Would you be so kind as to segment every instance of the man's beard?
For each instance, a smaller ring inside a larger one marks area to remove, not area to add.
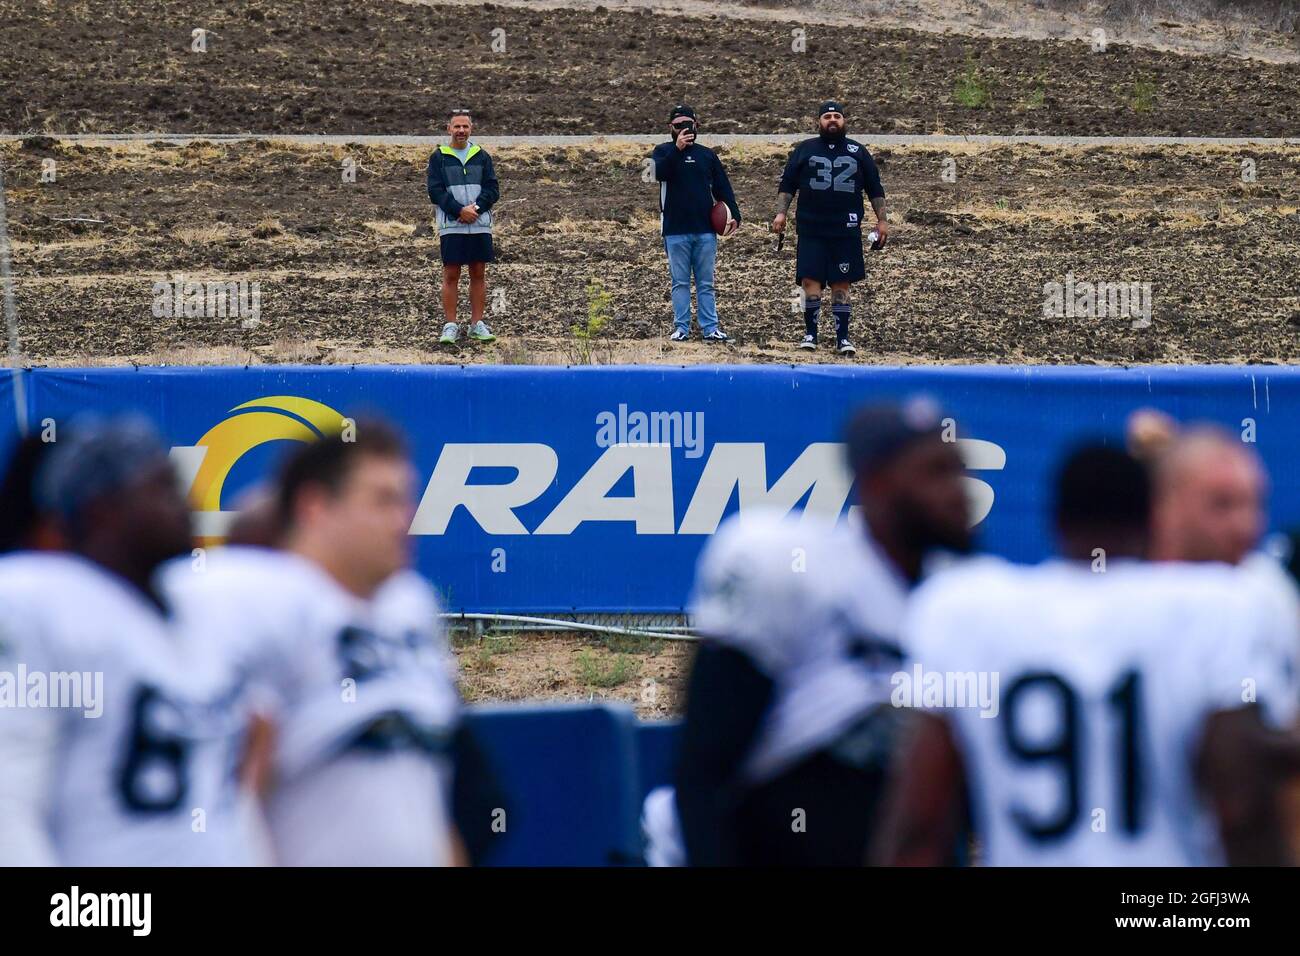
[[[820,128],[820,137],[825,141],[839,141],[845,139],[845,127],[842,124],[832,131],[824,127]]]
[[[905,539],[917,550],[927,553],[937,550],[948,551],[958,555],[970,554],[974,549],[974,536],[970,529],[963,527],[951,527],[933,518],[917,505],[905,504],[900,506],[900,517]]]

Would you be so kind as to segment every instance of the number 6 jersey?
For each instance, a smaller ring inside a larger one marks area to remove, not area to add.
[[[243,688],[237,676],[196,670],[167,616],[136,587],[75,555],[29,553],[0,558],[0,681],[9,688],[0,692],[0,864],[104,866],[246,865],[251,859],[244,799],[236,775],[246,725],[237,706]]]
[[[179,560],[166,569],[166,590],[175,600],[189,640],[207,646],[215,657],[208,668],[233,667],[243,671],[261,698],[256,707],[275,724],[274,768],[276,784],[267,804],[267,821],[277,863],[288,865],[437,865],[451,860],[450,829],[451,739],[461,716],[453,666],[432,588],[414,571],[393,574],[368,600],[351,594],[316,564],[291,553],[239,546],[214,549],[200,568]]]

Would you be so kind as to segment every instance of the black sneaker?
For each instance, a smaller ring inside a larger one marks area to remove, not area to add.
[[[688,332],[676,328],[670,336],[670,341],[677,342],[687,341],[689,337]]]
[[[730,341],[729,337],[723,332],[719,328],[715,328],[713,331],[701,337],[704,342],[717,343],[726,343]]]
[[[837,353],[844,355],[850,355],[855,354],[856,350],[855,348],[847,338],[840,338],[837,343]]]
[[[801,349],[810,350],[815,350],[817,346],[817,337],[811,334],[805,334],[805,335],[797,347]]]

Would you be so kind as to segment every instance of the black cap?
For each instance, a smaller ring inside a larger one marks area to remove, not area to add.
[[[834,100],[827,100],[822,103],[818,110],[818,118],[829,112],[836,112],[844,114],[845,112],[839,102]]]
[[[680,117],[685,117],[695,120],[697,115],[691,106],[684,104],[679,104],[673,108],[670,115],[669,122],[671,123],[676,119]]]
[[[918,439],[942,435],[943,417],[937,404],[928,398],[919,395],[902,403],[887,402],[875,403],[863,407],[851,417],[845,429],[844,436],[848,463],[856,475],[868,474],[887,464],[898,454]]]

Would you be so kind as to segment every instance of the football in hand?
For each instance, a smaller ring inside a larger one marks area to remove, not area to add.
[[[725,202],[717,201],[711,211],[711,224],[716,234],[725,238],[733,234],[738,227],[738,222],[732,216],[729,208]]]

